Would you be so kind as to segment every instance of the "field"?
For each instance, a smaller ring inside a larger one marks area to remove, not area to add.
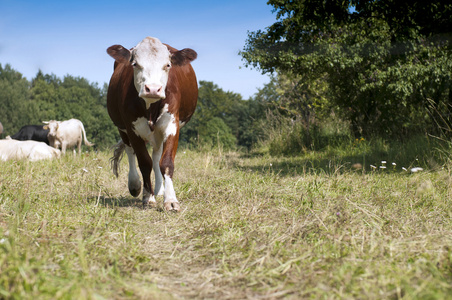
[[[181,213],[167,213],[162,210],[162,199],[158,199],[160,209],[142,209],[140,200],[129,196],[127,189],[127,159],[122,161],[119,179],[114,178],[110,169],[108,152],[88,152],[79,157],[67,155],[59,160],[30,163],[22,161],[0,162],[0,298],[13,299],[174,299],[185,298],[208,299],[452,299],[452,165],[447,164],[415,173],[403,170],[388,160],[385,168],[368,169],[352,168],[353,161],[326,158],[317,164],[306,158],[274,158],[263,155],[248,156],[237,152],[206,151],[202,152],[180,150],[176,159],[175,187],[181,206]]]

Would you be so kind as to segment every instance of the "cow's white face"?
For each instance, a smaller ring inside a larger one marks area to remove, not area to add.
[[[130,62],[134,69],[134,83],[139,96],[145,100],[148,105],[166,97],[165,91],[168,80],[169,71],[171,67],[171,55],[167,47],[161,43],[157,38],[146,38],[131,50]]]
[[[49,141],[50,146],[53,147],[57,148],[60,144],[56,137],[57,135],[57,131],[59,127],[59,121],[52,120],[50,121],[43,121],[44,124],[47,124],[42,128],[49,131],[49,132],[47,136]]]
[[[42,122],[46,124],[43,128],[47,130],[48,129],[49,131],[48,136],[52,137],[56,137],[56,134],[59,127],[59,122],[54,120],[50,120],[52,121]]]
[[[114,58],[117,62],[131,64],[134,69],[134,84],[139,96],[145,100],[147,108],[153,103],[166,98],[166,89],[168,81],[170,69],[172,65],[181,66],[187,64],[196,59],[197,54],[194,50],[187,48],[180,50],[165,46],[157,38],[147,37],[131,50],[129,50],[120,45],[113,45],[107,49],[107,53]]]

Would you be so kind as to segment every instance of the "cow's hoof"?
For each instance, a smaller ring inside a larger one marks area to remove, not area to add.
[[[129,188],[129,190],[130,194],[134,197],[138,197],[141,192],[141,187],[137,189],[133,189]]]
[[[146,207],[152,208],[150,209],[156,208],[158,207],[156,202],[155,201],[151,201],[147,202],[148,201],[142,201],[143,210],[144,209],[148,208]]]
[[[180,208],[180,206],[178,202],[165,202],[164,205],[164,207],[166,211],[179,212]]]

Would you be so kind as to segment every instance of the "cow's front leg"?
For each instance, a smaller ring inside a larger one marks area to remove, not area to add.
[[[138,162],[138,165],[142,175],[143,183],[143,189],[142,202],[144,206],[148,204],[152,207],[156,207],[156,202],[153,191],[151,183],[152,160],[148,152],[144,141],[140,140],[142,141],[137,142],[133,145]]]
[[[162,174],[160,170],[160,160],[162,156],[162,155],[163,146],[161,142],[159,146],[156,150],[154,147],[152,155],[153,167],[155,178],[155,187],[154,191],[156,196],[160,196],[164,195],[163,178]]]
[[[174,162],[175,156],[177,151],[179,132],[179,127],[178,125],[175,134],[171,134],[167,137],[163,147],[163,153],[160,162],[160,170],[163,175],[164,179],[164,208],[168,211],[179,211],[180,207],[179,203],[177,199],[173,184]]]
[[[62,150],[61,148],[62,155],[63,154],[67,153],[66,152],[67,144],[67,142],[63,141],[61,145]]]
[[[129,166],[128,181],[128,188],[131,195],[137,198],[141,191],[141,183],[139,175],[137,169],[135,152],[131,146],[125,145],[125,151],[127,155],[128,159]]]

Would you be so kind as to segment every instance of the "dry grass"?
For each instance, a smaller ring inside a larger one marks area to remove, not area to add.
[[[338,170],[344,165],[339,161],[331,164],[331,171],[318,170],[301,158],[242,157],[239,153],[200,153],[180,151],[177,156],[175,186],[183,210],[178,214],[141,208],[141,201],[128,195],[126,159],[122,162],[119,180],[109,170],[109,153],[91,153],[75,158],[70,155],[54,162],[0,162],[0,298],[31,299],[162,299],[187,298],[228,299],[329,298],[386,299],[390,298],[419,299],[446,299],[452,294],[452,177],[449,168],[412,174],[385,171],[368,173]]]

